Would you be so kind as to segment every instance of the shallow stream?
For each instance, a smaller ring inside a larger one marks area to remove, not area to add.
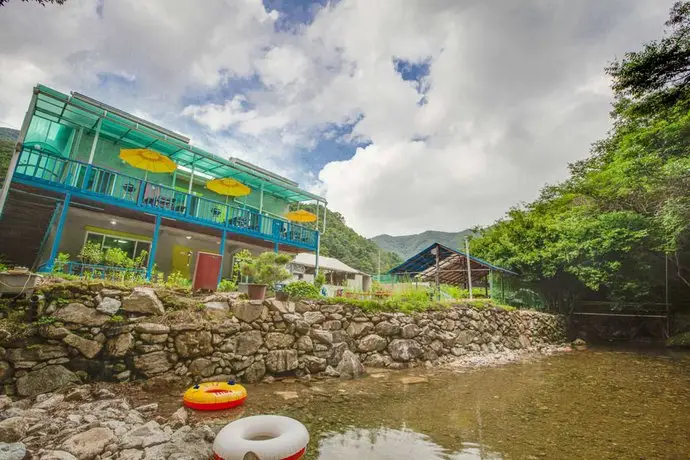
[[[290,416],[303,422],[309,429],[312,441],[306,458],[326,460],[363,459],[372,460],[457,459],[686,459],[690,458],[690,354],[653,351],[596,349],[556,355],[518,364],[458,371],[425,369],[373,373],[367,378],[355,381],[326,380],[305,384],[290,381],[247,386],[250,395],[245,407],[213,414],[194,413],[193,419],[221,425],[237,417],[263,413],[276,413]],[[172,412],[180,405],[179,392],[159,400],[163,412]],[[405,385],[403,379],[421,381]]]

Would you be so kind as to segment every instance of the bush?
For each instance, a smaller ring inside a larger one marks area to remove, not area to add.
[[[317,290],[320,290],[323,285],[325,284],[326,280],[325,273],[321,270],[316,276],[313,283]]]
[[[191,280],[190,280],[183,276],[181,272],[175,271],[170,274],[167,279],[166,286],[172,288],[189,288],[191,285]]]
[[[217,291],[222,292],[232,292],[237,291],[237,284],[232,280],[228,279],[224,279],[219,283]]]
[[[70,260],[70,254],[63,252],[59,252],[55,260],[53,268],[53,272],[58,273],[63,273],[66,265]]]
[[[283,292],[287,293],[291,298],[316,298],[320,297],[319,291],[317,287],[313,284],[306,281],[297,281],[288,284],[283,288]]]
[[[109,266],[127,268],[133,268],[134,262],[128,255],[125,251],[119,248],[115,247],[116,248],[109,248],[105,251],[104,260],[105,264]]]
[[[253,283],[260,284],[264,284],[268,286],[272,286],[290,278],[291,274],[284,266],[291,261],[292,257],[282,254],[278,254],[271,252],[266,252],[257,257],[253,257],[249,260],[241,263],[241,271],[242,275],[247,276],[251,279]]]
[[[83,263],[88,264],[101,264],[103,260],[103,252],[100,244],[92,241],[86,243],[80,252],[78,256]]]

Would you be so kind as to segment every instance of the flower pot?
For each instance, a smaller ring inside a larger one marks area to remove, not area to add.
[[[250,300],[264,300],[266,293],[267,285],[259,284],[247,284],[247,293]]]

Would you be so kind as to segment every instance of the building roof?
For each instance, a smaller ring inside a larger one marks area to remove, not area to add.
[[[124,146],[136,148],[151,148],[171,158],[182,171],[189,172],[193,169],[195,174],[208,179],[226,177],[234,178],[256,190],[263,189],[266,193],[274,195],[291,202],[316,200],[325,203],[326,199],[299,188],[297,183],[245,161],[235,158],[224,159],[191,144],[189,138],[93,99],[75,92],[68,95],[42,85],[37,85],[35,89],[37,99],[34,111],[37,116],[52,121],[74,127],[85,127],[90,130],[95,130],[98,124],[101,135],[115,139]]]
[[[389,274],[417,276],[425,280],[434,280],[436,275],[436,257],[431,250],[438,247],[439,255],[439,280],[444,283],[455,284],[465,281],[467,270],[467,257],[464,252],[447,247],[439,243],[435,243],[388,271]],[[481,259],[470,255],[472,277],[484,277],[490,271],[496,271],[511,275],[517,275],[515,272],[499,267]]]
[[[369,276],[369,275],[349,266],[337,259],[323,256],[319,256],[319,268],[322,269],[340,272],[361,274]],[[291,263],[308,267],[315,267],[315,254],[311,253],[299,253],[292,261]]]

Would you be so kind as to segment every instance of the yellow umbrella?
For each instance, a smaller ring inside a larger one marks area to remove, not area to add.
[[[130,165],[139,169],[145,170],[145,179],[146,181],[148,172],[161,173],[165,172],[169,173],[175,171],[177,165],[169,158],[155,151],[147,149],[121,149],[120,152],[119,157]]]
[[[317,220],[317,216],[314,214],[305,210],[298,210],[289,212],[284,216],[289,220],[295,222],[314,222]]]
[[[230,178],[219,178],[208,181],[206,184],[206,188],[218,194],[226,196],[226,204],[230,195],[234,197],[247,195],[251,193],[251,189],[238,181]]]

